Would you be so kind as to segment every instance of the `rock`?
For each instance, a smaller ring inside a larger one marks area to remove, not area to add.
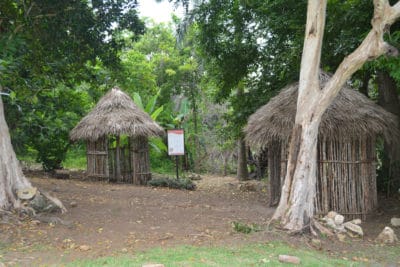
[[[300,258],[294,256],[286,255],[279,255],[278,258],[279,261],[285,263],[300,264],[301,262]]]
[[[336,229],[337,227],[337,226],[334,221],[334,219],[327,217],[325,220],[325,222],[326,226],[330,227],[332,229]]]
[[[344,220],[344,216],[339,214],[337,214],[334,218],[334,222],[336,225],[340,225],[343,224]]]
[[[165,267],[164,264],[145,264],[143,265],[141,266],[143,267]]]
[[[86,245],[83,245],[79,246],[79,249],[82,251],[88,251],[92,248],[90,246]]]
[[[18,189],[16,192],[19,199],[25,200],[29,200],[33,198],[36,194],[37,192],[37,188],[35,187],[28,187],[26,188]]]
[[[363,231],[361,227],[360,226],[350,222],[347,222],[343,224],[344,228],[352,233],[357,235],[361,237],[363,236]]]
[[[329,211],[327,215],[326,216],[327,218],[334,219],[337,214],[338,216],[338,213],[334,211]]]
[[[400,218],[392,218],[391,221],[391,225],[394,227],[399,227],[400,225]]]
[[[340,242],[344,242],[346,238],[346,235],[341,233],[337,233],[336,235],[338,239]]]
[[[389,227],[385,227],[381,233],[378,236],[375,240],[377,242],[383,243],[386,244],[392,244],[398,241],[398,239],[396,235],[393,230]]]
[[[76,201],[71,201],[70,203],[70,207],[77,207],[77,205],[78,205]]]
[[[355,219],[350,222],[357,225],[360,225],[362,223],[361,219]]]
[[[333,232],[329,229],[324,226],[320,223],[316,221],[313,221],[313,225],[316,229],[317,230],[318,230],[320,234],[326,236],[330,237],[333,236]]]

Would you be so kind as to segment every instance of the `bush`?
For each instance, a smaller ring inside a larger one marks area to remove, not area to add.
[[[162,178],[156,178],[151,180],[148,183],[148,185],[156,187],[166,187],[176,189],[196,190],[196,186],[191,179],[182,179]]]

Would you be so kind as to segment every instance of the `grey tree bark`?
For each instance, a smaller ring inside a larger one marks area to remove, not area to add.
[[[0,209],[5,209],[7,210],[20,207],[19,201],[16,195],[16,190],[32,187],[31,184],[25,176],[23,175],[21,167],[16,157],[16,155],[12,146],[11,143],[8,126],[5,119],[4,109],[2,99],[0,94]],[[0,90],[1,93],[1,87]]]
[[[374,16],[371,23],[372,29],[358,48],[351,54],[344,59],[332,77],[323,88],[320,87],[319,74],[321,50],[325,21],[327,0],[308,0],[306,31],[302,57],[296,117],[289,148],[289,155],[286,175],[279,204],[274,214],[273,219],[281,220],[282,227],[293,232],[300,232],[310,225],[315,211],[314,202],[316,193],[317,147],[318,130],[322,115],[337,95],[344,84],[367,60],[371,60],[385,53],[389,55],[397,55],[397,50],[383,41],[383,34],[388,28],[400,15],[400,2],[391,7],[387,0],[374,0]]]

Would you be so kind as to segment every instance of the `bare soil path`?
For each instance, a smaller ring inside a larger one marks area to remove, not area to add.
[[[11,223],[0,223],[0,260],[9,265],[31,266],[66,263],[79,258],[95,258],[120,254],[133,254],[154,247],[167,247],[181,245],[238,245],[256,242],[267,242],[271,240],[283,240],[300,247],[309,246],[309,237],[293,237],[276,230],[260,232],[248,235],[234,232],[230,223],[235,221],[266,226],[274,210],[267,205],[266,188],[264,182],[253,182],[243,185],[231,177],[204,176],[198,183],[197,191],[190,191],[106,183],[97,181],[84,181],[76,179],[62,180],[37,177],[30,177],[34,185],[55,195],[66,205],[68,212],[62,215],[54,214],[64,221],[54,220],[47,223],[28,220],[17,226]],[[400,212],[395,205],[391,212],[376,216],[363,226],[366,233],[364,240],[342,243],[338,241],[323,240],[323,250],[333,253],[339,253],[363,249],[359,246],[370,246],[372,241],[394,213]],[[395,231],[399,235],[399,230]]]

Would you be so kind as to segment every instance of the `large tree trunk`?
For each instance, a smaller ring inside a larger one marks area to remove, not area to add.
[[[400,187],[400,153],[397,151],[400,151],[399,143],[396,143],[396,147],[390,144],[385,143],[384,148],[384,157],[382,160],[382,167],[385,173],[387,173],[386,188],[383,188],[388,196],[396,192]],[[386,71],[379,71],[377,75],[378,89],[379,96],[378,100],[378,104],[388,111],[400,117],[400,103],[397,92],[397,88],[396,83],[390,76]]]
[[[0,94],[0,209],[6,209],[19,208],[19,202],[16,196],[16,191],[19,189],[23,189],[31,187],[30,183],[23,174],[15,153],[12,146],[8,127],[5,118],[3,104]],[[1,88],[0,91],[1,94]]]
[[[383,40],[383,32],[400,16],[400,2],[393,7],[390,6],[387,0],[374,0],[375,9],[372,24],[373,28],[358,48],[352,54],[345,58],[329,81],[325,84],[324,88],[320,88],[319,79],[319,70],[321,50],[325,20],[327,0],[309,0],[308,5],[305,38],[302,57],[296,117],[289,148],[289,156],[284,186],[282,188],[281,199],[272,219],[280,219],[284,228],[294,232],[299,232],[308,226],[315,212],[314,201],[316,193],[317,148],[318,130],[322,115],[337,95],[344,84],[356,70],[360,68],[366,61],[376,58],[384,53],[391,54],[397,54],[397,50],[387,44]]]

